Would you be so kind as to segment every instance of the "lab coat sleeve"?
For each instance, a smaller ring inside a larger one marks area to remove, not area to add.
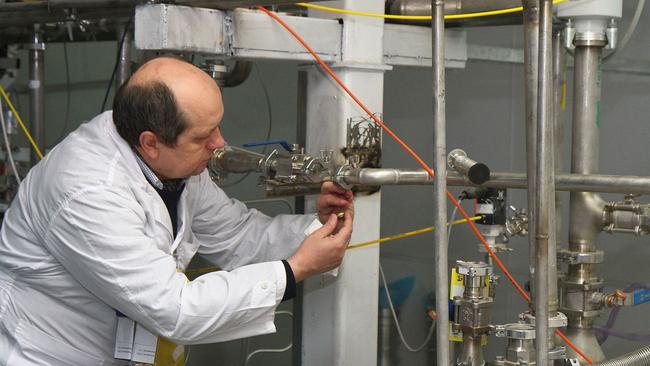
[[[305,238],[305,229],[317,218],[313,215],[279,215],[271,218],[254,209],[249,209],[242,203],[236,200],[228,198],[224,192],[211,181],[208,174],[205,172],[199,176],[198,192],[195,196],[195,210],[192,222],[192,231],[201,244],[198,252],[221,268],[228,269],[236,268],[240,266],[258,262],[286,259],[292,255]]]
[[[230,272],[222,271],[206,274],[189,283],[184,274],[177,271],[175,261],[171,254],[160,249],[155,240],[148,236],[144,228],[148,213],[131,197],[124,192],[100,186],[89,189],[70,198],[54,213],[45,238],[46,247],[51,253],[82,286],[110,306],[118,310],[155,333],[180,344],[209,343],[274,332],[274,312],[284,293],[286,281],[283,265],[278,261],[244,266]]]

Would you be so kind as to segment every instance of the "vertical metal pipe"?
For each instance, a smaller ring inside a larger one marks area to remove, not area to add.
[[[117,35],[119,41],[123,35],[123,42],[120,51],[118,68],[116,80],[116,90],[125,82],[126,82],[131,75],[131,54],[133,38],[132,37],[132,33],[130,27],[130,22],[119,28]]]
[[[539,0],[522,0],[523,9],[524,31],[524,60],[525,82],[525,104],[526,138],[527,171],[528,183],[527,200],[529,211],[529,216],[530,222],[535,222],[536,213],[535,210],[535,184],[536,160],[537,110],[537,95],[539,28]],[[535,274],[534,270],[535,256],[535,229],[534,225],[529,225],[529,260],[530,282],[533,294],[535,291]]]
[[[566,62],[566,50],[564,46],[562,32],[562,28],[555,28],[553,35],[553,73],[554,95],[554,121],[555,131],[554,135],[555,143],[555,170],[556,174],[561,174],[563,167],[563,152],[564,142],[565,120],[564,112],[565,106],[565,94],[566,72],[567,67]],[[556,192],[555,199],[555,204],[556,238],[561,238],[562,220],[562,204],[560,192]],[[553,280],[557,281],[557,265],[556,256],[551,256],[549,260],[554,262],[555,273],[550,276],[556,278],[549,278],[549,283],[553,285]]]
[[[592,41],[586,42],[576,42],[574,76],[574,90],[571,169],[572,173],[589,174],[598,173],[599,157],[600,98],[601,92],[599,71],[602,51],[605,41]],[[569,266],[565,282],[569,284],[565,290],[563,307],[574,311],[569,313],[567,333],[578,346],[595,361],[604,360],[604,355],[596,340],[592,326],[594,315],[585,316],[584,310],[594,314],[597,309],[594,305],[585,305],[583,299],[589,295],[588,290],[575,290],[575,286],[571,289],[572,283],[590,287],[600,282],[593,270],[593,264],[575,264]],[[594,252],[596,248],[596,239],[602,228],[601,221],[603,203],[599,195],[587,192],[572,192],[570,198],[569,250],[582,253]],[[571,350],[568,355],[573,356]]]
[[[445,80],[445,67],[444,44],[445,37],[444,18],[444,0],[432,0],[432,48],[433,82],[434,166],[435,175],[434,196],[435,249],[434,253],[435,259],[435,280],[436,310],[438,315],[436,328],[437,366],[448,365],[450,356],[448,336],[449,322],[448,299],[448,245],[446,231],[447,212],[446,195],[447,188],[446,181],[446,116],[445,105],[446,101]]]
[[[29,78],[30,114],[31,128],[34,139],[41,152],[44,152],[45,143],[44,100],[44,54],[45,46],[43,41],[42,34],[38,26],[34,26],[32,42],[29,46]],[[30,156],[30,162],[33,167],[40,159],[33,149]]]
[[[536,321],[536,332],[537,366],[544,366],[549,365],[549,342],[552,338],[549,332],[549,302],[550,298],[549,287],[549,249],[555,244],[551,244],[555,236],[555,229],[552,217],[554,213],[555,176],[554,165],[554,136],[553,83],[552,36],[552,0],[541,0],[539,16],[539,39],[537,120],[536,157],[537,162],[535,199],[536,205],[535,229],[536,249],[535,275],[536,291],[534,298],[534,302]]]

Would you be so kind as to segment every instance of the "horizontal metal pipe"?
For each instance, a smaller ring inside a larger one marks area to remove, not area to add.
[[[134,7],[144,1],[124,0],[47,0],[45,1],[15,2],[9,3],[0,3],[0,12],[26,11],[35,10],[67,9],[72,8],[80,9],[89,8],[104,8],[127,7]],[[251,0],[178,0],[175,4],[190,6],[195,6],[212,7],[222,9],[230,9],[238,7],[245,7],[257,5],[282,5],[294,3],[296,1],[278,0],[265,0],[267,1]],[[307,0],[303,2],[311,2],[316,0]]]
[[[451,1],[447,0],[444,5],[444,11],[445,15],[471,13],[495,10],[517,7],[521,6],[521,0],[455,0]],[[392,3],[390,10],[391,14],[408,15],[431,15],[431,0],[397,0]]]
[[[620,193],[650,194],[650,177],[635,176],[562,174],[557,174],[556,179],[556,191],[578,191],[587,192]],[[380,169],[366,168],[364,169],[347,171],[340,178],[344,183],[354,185],[360,184],[367,185],[431,185],[433,180],[425,170]],[[522,173],[498,172],[491,172],[490,180],[480,186],[484,187],[526,189],[527,185],[526,175]],[[465,177],[450,171],[447,176],[447,184],[453,186],[476,186]]]

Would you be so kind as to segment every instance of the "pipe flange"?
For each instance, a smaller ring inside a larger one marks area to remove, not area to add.
[[[574,46],[589,46],[602,47],[606,46],[608,42],[607,39],[606,34],[598,32],[582,32],[576,34],[574,40]]]
[[[474,277],[479,276],[487,276],[492,274],[492,268],[488,264],[479,262],[456,261],[458,274],[467,275]]]
[[[565,262],[572,265],[577,264],[596,264],[604,262],[604,253],[601,249],[593,252],[587,252],[585,253],[572,251],[564,249],[557,250],[557,256],[558,260]]]
[[[346,182],[345,178],[347,174],[345,173],[347,173],[353,169],[351,165],[346,164],[341,166],[340,166],[336,172],[334,178],[333,176],[333,181],[343,188],[348,190],[353,188],[353,185]]]
[[[505,325],[505,337],[510,339],[527,340],[536,338],[535,327],[529,324],[521,323],[514,323]]]

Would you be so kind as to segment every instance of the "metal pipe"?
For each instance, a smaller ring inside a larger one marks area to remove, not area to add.
[[[555,176],[555,190],[560,191],[577,191],[592,192],[650,194],[650,177],[585,174],[560,174]],[[365,168],[361,169],[353,169],[346,171],[339,177],[334,179],[342,179],[344,183],[352,185],[427,185],[432,184],[433,180],[425,170],[406,170],[383,168]],[[498,188],[528,189],[526,174],[522,173],[500,172],[491,172],[491,179],[479,187]],[[454,186],[477,186],[466,177],[454,172],[447,172],[447,185]]]
[[[434,234],[435,246],[434,254],[435,260],[435,287],[437,320],[436,333],[437,366],[448,365],[450,354],[448,336],[449,332],[448,285],[448,245],[446,229],[447,214],[446,155],[446,122],[445,59],[445,48],[444,0],[431,0],[432,14],[432,53],[433,75],[433,102],[434,160],[435,181],[434,188],[434,223],[436,230]]]
[[[28,11],[39,10],[67,9],[74,8],[78,9],[91,8],[117,8],[119,7],[132,8],[144,2],[145,1],[123,0],[47,0],[45,1],[15,2],[7,3],[0,3],[0,12]],[[212,7],[222,9],[230,9],[238,7],[245,7],[257,5],[282,5],[295,3],[295,1],[279,0],[268,0],[264,1],[254,0],[177,0],[176,4],[191,6]],[[306,2],[312,2],[317,0],[307,0]]]
[[[132,33],[130,28],[131,21],[122,27],[118,28],[117,36],[119,41],[123,34],[123,42],[120,51],[118,68],[116,82],[116,91],[124,83],[128,80],[131,75],[131,53],[133,40]]]
[[[638,350],[616,358],[602,362],[596,364],[595,366],[650,366],[650,346],[646,346]]]
[[[445,15],[462,14],[496,10],[521,6],[521,0],[446,0],[444,6]],[[390,14],[409,15],[431,15],[431,0],[395,0],[390,7]]]
[[[583,174],[592,174],[598,171],[599,157],[600,79],[599,72],[602,51],[605,41],[597,39],[580,39],[576,38],[574,81],[574,97],[572,147],[572,173]],[[604,353],[596,341],[592,326],[594,317],[598,315],[599,305],[585,303],[583,299],[598,291],[602,284],[593,271],[593,263],[569,264],[567,277],[563,282],[563,309],[568,315],[568,336],[577,335],[572,340],[596,362],[605,359]],[[602,211],[605,204],[598,195],[586,192],[572,192],[570,199],[569,250],[580,253],[588,253],[596,251],[596,239],[602,228]],[[572,351],[568,350],[569,357],[580,357]]]
[[[523,10],[524,38],[524,71],[526,138],[527,186],[529,188],[527,194],[527,201],[530,222],[534,222],[536,216],[535,191],[536,153],[537,109],[537,93],[539,29],[539,0],[522,0]],[[532,264],[535,263],[535,225],[529,225],[529,255],[530,271],[529,275],[533,295],[535,291],[535,275]]]
[[[44,106],[44,55],[45,45],[42,38],[42,33],[37,25],[34,29],[32,42],[29,46],[29,78],[30,114],[31,128],[35,142],[40,150],[44,153],[45,141]],[[30,158],[30,162],[33,167],[41,158],[32,150]]]
[[[555,171],[556,175],[561,173],[563,164],[562,158],[563,154],[565,121],[564,114],[564,89],[566,73],[566,50],[563,43],[563,33],[561,28],[555,28],[553,35],[553,73],[554,95],[554,129],[555,151]],[[561,238],[562,218],[562,196],[556,189],[555,198],[555,218],[556,238]],[[557,256],[549,256],[549,268],[555,268],[554,272],[550,274],[549,283],[553,284],[557,284]],[[558,251],[556,247],[552,252]]]
[[[553,94],[552,51],[552,0],[540,0],[539,30],[537,115],[536,156],[537,167],[535,176],[536,186],[535,192],[536,215],[534,219],[536,247],[535,278],[536,290],[533,297],[535,312],[536,340],[536,361],[538,366],[549,365],[549,350],[554,348],[553,339],[549,330],[549,318],[554,315],[549,308],[551,303],[558,299],[555,291],[556,299],[552,298],[553,293],[549,284],[549,275],[551,271],[548,267],[550,256],[556,254],[549,252],[555,244],[551,244],[555,239],[555,228],[553,224],[555,181],[554,158]]]

